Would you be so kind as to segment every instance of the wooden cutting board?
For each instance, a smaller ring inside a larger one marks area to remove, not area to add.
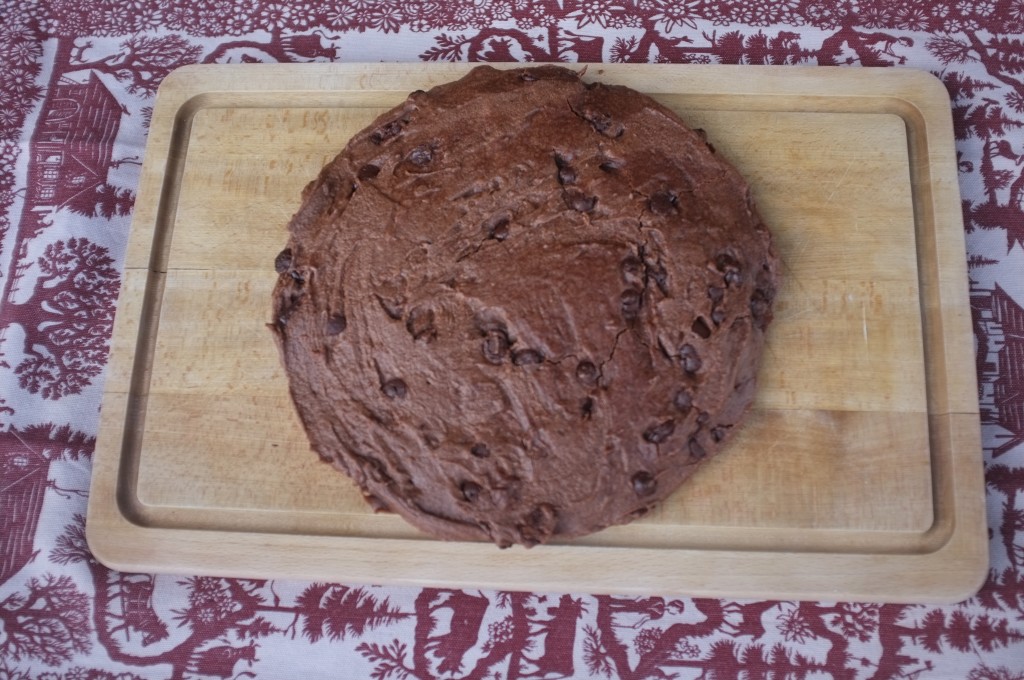
[[[372,514],[349,479],[317,462],[295,417],[268,329],[274,257],[286,241],[285,225],[298,206],[300,190],[358,129],[414,91],[463,76],[471,65],[303,65],[186,66],[166,79],[157,97],[126,262],[97,445],[87,528],[90,547],[101,562],[125,570],[538,590],[892,601],[955,601],[977,589],[988,567],[981,452],[963,237],[949,101],[938,79],[912,70],[591,64],[584,78],[629,85],[674,108],[747,176],[779,246],[784,272],[754,410],[735,442],[644,521],[555,545],[501,551],[490,544],[443,542],[425,537],[393,514]]]

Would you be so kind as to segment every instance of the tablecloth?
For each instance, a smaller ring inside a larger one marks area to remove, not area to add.
[[[0,578],[0,678],[52,680],[164,678],[731,678],[954,678],[1009,680],[1024,678],[1024,108],[1024,0],[908,0],[674,0],[381,0],[268,2],[263,0],[4,0],[0,5]],[[103,383],[129,225],[155,92],[163,78],[177,66],[199,62],[419,61],[423,60],[720,63],[922,68],[939,76],[949,92],[956,132],[984,446],[992,569],[978,596],[952,606],[706,599],[407,588],[118,573],[94,561],[84,540],[84,519]]]

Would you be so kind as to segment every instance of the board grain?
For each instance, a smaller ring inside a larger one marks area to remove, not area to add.
[[[554,545],[500,551],[491,545],[430,540],[392,514],[373,515],[350,480],[317,462],[294,413],[268,329],[274,257],[286,241],[285,225],[299,204],[299,192],[357,131],[412,91],[460,77],[469,65],[323,65],[188,66],[169,76],[158,93],[130,238],[105,390],[87,525],[89,544],[102,562],[126,570],[542,590],[679,593],[747,597],[953,601],[979,587],[987,565],[980,440],[963,237],[948,97],[936,78],[910,70],[591,65],[585,78],[627,84],[659,99],[696,127],[747,177],[780,253],[783,277],[752,414],[730,447],[643,521]]]

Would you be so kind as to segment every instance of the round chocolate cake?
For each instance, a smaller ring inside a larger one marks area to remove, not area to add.
[[[479,67],[460,80],[412,95],[357,135],[307,188],[291,224],[288,244],[277,257],[272,323],[296,407],[316,453],[352,477],[374,509],[394,511],[434,537],[532,546],[554,538],[578,536],[641,517],[676,488],[728,441],[750,404],[776,287],[777,263],[769,235],[752,202],[748,185],[733,167],[667,108],[629,88],[584,83],[573,70],[545,66],[511,71]]]

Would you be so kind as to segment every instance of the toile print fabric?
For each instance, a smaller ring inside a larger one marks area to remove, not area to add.
[[[909,678],[1024,679],[1024,42],[1024,0],[923,1],[839,0],[453,0],[382,0],[267,2],[260,0],[2,0],[0,9],[0,679],[13,680],[308,678],[434,679],[691,678]],[[181,64],[334,61],[519,61],[720,63],[917,68],[936,73],[948,88],[955,125],[969,268],[988,495],[991,572],[979,595],[953,606],[691,599],[404,588],[117,573],[95,562],[84,541],[84,518],[102,387],[129,226],[154,95],[163,78]]]

